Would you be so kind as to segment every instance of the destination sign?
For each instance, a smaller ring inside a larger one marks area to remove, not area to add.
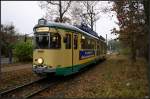
[[[41,28],[36,28],[36,32],[48,32],[49,31],[49,27],[39,27]]]

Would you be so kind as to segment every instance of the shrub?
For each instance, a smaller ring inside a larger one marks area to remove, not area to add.
[[[16,57],[18,61],[23,62],[32,61],[33,51],[33,46],[31,42],[21,42],[17,43],[14,47],[14,56]]]

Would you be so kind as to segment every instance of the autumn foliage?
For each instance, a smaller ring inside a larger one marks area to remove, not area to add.
[[[113,10],[116,11],[118,20],[119,20],[118,24],[120,28],[120,30],[113,29],[113,33],[118,34],[119,34],[119,39],[125,47],[129,47],[131,51],[131,59],[134,61],[136,61],[136,56],[142,56],[147,57],[148,53],[148,31],[146,21],[145,11],[144,6],[145,6],[143,1],[137,1],[123,0],[121,1],[113,1],[115,2],[113,6]]]

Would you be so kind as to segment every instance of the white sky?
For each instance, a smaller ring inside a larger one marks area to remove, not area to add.
[[[39,5],[38,1],[1,1],[1,23],[4,24],[8,24],[13,23],[15,26],[18,32],[22,34],[28,34],[33,32],[33,28],[35,24],[36,25],[39,18],[42,18],[45,14],[45,13],[39,6]],[[118,21],[116,17],[117,16],[109,17],[111,16],[110,12],[108,15],[108,13],[106,14],[101,14],[100,18],[96,23],[96,33],[97,31],[98,35],[102,35],[105,39],[107,33],[108,39],[114,38],[117,37],[112,34],[110,34],[112,28],[113,29],[115,26],[117,29],[119,28],[117,24],[114,22],[117,22]],[[101,1],[99,2],[104,2],[99,6],[103,5],[107,5],[107,2]]]

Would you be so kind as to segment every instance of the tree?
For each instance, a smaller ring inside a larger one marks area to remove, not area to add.
[[[71,12],[73,19],[75,19],[78,24],[81,23],[83,23],[91,27],[92,31],[93,29],[94,24],[99,18],[99,16],[100,10],[97,10],[96,7],[97,3],[98,5],[98,1],[76,1],[75,3],[74,1],[74,6],[72,7]]]
[[[98,1],[84,1],[82,2],[85,8],[86,8],[86,12],[82,14],[84,15],[83,16],[87,23],[91,28],[93,31],[94,22],[98,20],[100,18],[96,16],[100,13],[100,11],[96,12],[97,11],[93,9],[97,6],[95,5],[98,4]]]
[[[72,24],[77,25],[81,24],[81,23],[83,19],[82,20],[83,16],[83,9],[81,8],[83,8],[81,4],[81,1],[74,1],[70,9],[71,9],[70,12],[72,20]]]
[[[96,25],[96,20],[97,22],[100,18],[100,14],[103,13],[105,13],[106,15],[106,13],[111,11],[111,8],[110,7],[102,6],[100,5],[104,2],[94,1],[77,1],[73,2],[73,7],[72,5],[71,11],[72,19],[75,19],[72,21],[76,22],[74,23],[79,25],[81,23],[85,24],[91,27],[92,31],[94,27],[95,23]]]
[[[119,51],[120,47],[120,42],[118,40],[112,39],[108,41],[108,45],[107,48],[108,46],[108,51],[117,52]]]
[[[49,0],[51,1],[41,1],[40,3],[40,7],[43,8],[41,9],[46,8],[47,11],[46,14],[45,18],[52,21],[57,20],[57,21],[62,23],[63,21],[64,23],[64,17],[66,13],[71,5],[71,1],[60,1],[62,0],[57,1],[53,1]]]
[[[147,53],[148,51],[147,56],[147,61],[148,59],[150,63],[150,27],[149,29],[150,25],[150,1],[148,0],[143,0],[144,10],[146,16],[145,21],[146,25],[146,29],[148,33],[148,37],[147,35],[149,43],[147,45]]]
[[[130,47],[131,49],[131,53],[132,53],[131,57],[133,61],[136,61],[136,56],[142,55],[146,55],[147,51],[146,52],[147,46],[146,46],[148,42],[147,36],[147,32],[145,28],[146,27],[145,22],[145,18],[143,6],[143,2],[139,1],[124,1],[118,2],[120,1],[115,1],[113,10],[117,12],[117,17],[119,21],[118,25],[120,26],[120,30],[118,31],[117,32],[114,28],[113,31],[113,32],[119,34],[119,40],[125,45]]]
[[[17,40],[16,32],[15,27],[13,24],[5,25],[1,24],[1,26],[0,39],[1,43],[2,53],[7,56],[8,56],[8,50],[11,50],[13,46],[13,45]]]

